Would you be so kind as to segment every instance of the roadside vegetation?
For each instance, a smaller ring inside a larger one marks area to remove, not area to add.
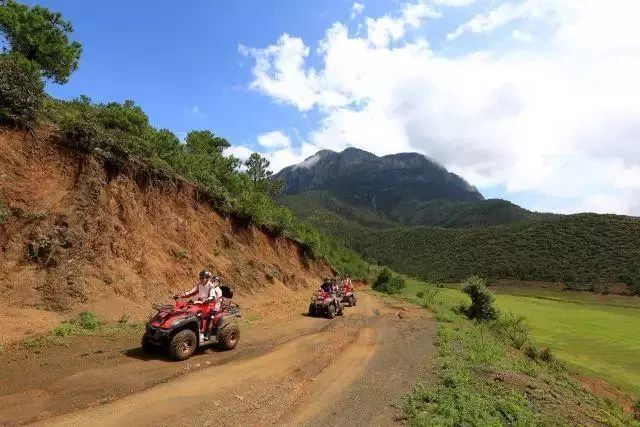
[[[39,6],[30,7],[11,0],[0,0],[0,40],[4,46],[0,57],[0,126],[31,130],[43,126],[52,128],[57,135],[55,142],[102,157],[111,174],[128,171],[158,184],[164,181],[185,180],[197,186],[202,199],[208,201],[215,210],[261,228],[277,236],[286,236],[299,242],[305,249],[305,254],[312,259],[324,257],[341,273],[356,276],[365,272],[366,265],[359,256],[326,238],[310,226],[300,223],[289,209],[274,202],[273,198],[281,189],[281,182],[272,180],[269,161],[255,152],[244,161],[225,153],[231,142],[207,130],[193,130],[182,140],[169,130],[154,128],[142,108],[133,101],[96,103],[85,95],[70,101],[57,100],[46,95],[44,91],[46,80],[64,85],[78,67],[82,50],[80,43],[70,40],[74,27],[59,14]],[[0,223],[7,219],[0,208]]]
[[[457,289],[447,288],[408,279],[406,289],[399,297],[421,305],[433,312],[439,321],[437,340],[438,352],[435,369],[436,380],[424,385],[418,385],[405,400],[405,411],[412,425],[557,425],[640,425],[631,413],[625,413],[617,404],[594,395],[573,378],[564,361],[564,355],[556,354],[556,348],[539,339],[536,330],[530,332],[529,319],[512,312],[507,304],[501,304],[501,295],[491,295],[480,277],[471,277],[460,286],[469,296]],[[477,313],[494,313],[487,317]],[[490,300],[495,297],[495,304]]]
[[[92,312],[83,312],[72,318],[61,322],[50,331],[34,336],[14,345],[27,350],[44,348],[59,345],[67,345],[69,338],[77,336],[86,336],[111,337],[127,335],[139,335],[144,328],[144,322],[136,322],[129,319],[128,315],[124,315],[118,322],[106,322],[99,320]]]

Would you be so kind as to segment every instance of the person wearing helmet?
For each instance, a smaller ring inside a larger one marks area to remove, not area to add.
[[[220,311],[222,302],[222,291],[220,288],[221,280],[219,276],[213,276],[212,273],[207,270],[203,270],[199,275],[199,280],[191,290],[179,295],[175,295],[174,298],[185,298],[195,296],[197,296],[196,304],[201,303],[210,303],[210,311],[207,317],[209,322],[204,338],[209,340],[213,324],[212,320],[219,311]]]
[[[324,292],[332,292],[332,285],[331,280],[327,277],[326,277],[320,287]]]
[[[219,286],[219,277],[215,276],[218,280],[214,281],[214,277],[211,272],[207,270],[204,270],[200,272],[198,281],[192,289],[179,295],[174,295],[175,299],[197,296],[196,303],[201,303],[215,301],[221,299],[222,293]],[[219,301],[217,301],[217,305],[219,305]]]

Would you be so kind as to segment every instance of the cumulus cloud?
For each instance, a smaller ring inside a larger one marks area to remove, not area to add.
[[[258,136],[258,142],[262,147],[274,149],[275,148],[289,148],[291,144],[290,138],[281,131],[278,130],[265,133]]]
[[[524,31],[519,30],[515,29],[517,30],[513,30],[512,35],[515,39],[525,43],[529,43],[533,42],[534,39],[531,33]]]
[[[365,3],[354,2],[352,6],[351,12],[350,19],[354,19],[362,13],[365,7]]]
[[[428,155],[481,188],[501,186],[509,193],[531,192],[537,195],[536,209],[569,212],[580,210],[640,214],[640,86],[636,83],[640,70],[640,28],[633,19],[640,11],[640,2],[633,0],[531,0],[499,2],[485,1],[488,10],[454,26],[445,37],[460,47],[456,55],[433,49],[427,39],[409,35],[443,13],[430,5],[460,6],[472,2],[444,0],[427,4],[424,0],[405,5],[396,13],[365,19],[365,31],[352,34],[344,23],[334,23],[318,43],[316,67],[309,65],[310,48],[302,39],[284,34],[276,43],[265,48],[242,48],[243,53],[255,59],[251,87],[283,103],[292,104],[302,112],[316,109],[321,115],[316,127],[305,137],[307,146],[338,150],[350,145],[381,154],[413,150]],[[301,158],[301,149],[292,147],[278,157]],[[475,35],[482,35],[471,49],[461,43]],[[513,38],[532,41],[528,43],[515,42]]]

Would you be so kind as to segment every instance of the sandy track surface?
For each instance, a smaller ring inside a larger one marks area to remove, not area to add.
[[[358,306],[346,309],[345,316],[331,320],[307,317],[298,312],[273,325],[255,325],[244,329],[239,347],[231,352],[207,351],[185,362],[168,362],[160,356],[153,358],[143,357],[136,348],[104,351],[73,359],[74,348],[49,356],[45,365],[39,358],[9,363],[8,378],[0,380],[0,424],[13,425],[34,422],[40,425],[77,426],[92,425],[134,425],[138,426],[179,425],[391,425],[401,421],[400,399],[426,372],[426,366],[434,351],[435,323],[426,311],[402,305],[393,306],[369,294],[361,293]],[[30,379],[20,383],[20,371]],[[115,341],[113,346],[125,344]]]

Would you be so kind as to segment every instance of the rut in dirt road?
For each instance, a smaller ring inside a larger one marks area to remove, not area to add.
[[[407,307],[391,307],[374,296],[363,294],[361,304],[346,312],[345,316],[332,321],[299,316],[291,320],[289,331],[297,334],[291,337],[279,336],[280,343],[262,353],[230,359],[222,365],[207,367],[109,403],[42,420],[42,425],[195,425],[254,425],[267,424],[292,425],[391,425],[402,415],[396,404],[426,372],[426,364],[433,354],[435,323],[424,310]]]

